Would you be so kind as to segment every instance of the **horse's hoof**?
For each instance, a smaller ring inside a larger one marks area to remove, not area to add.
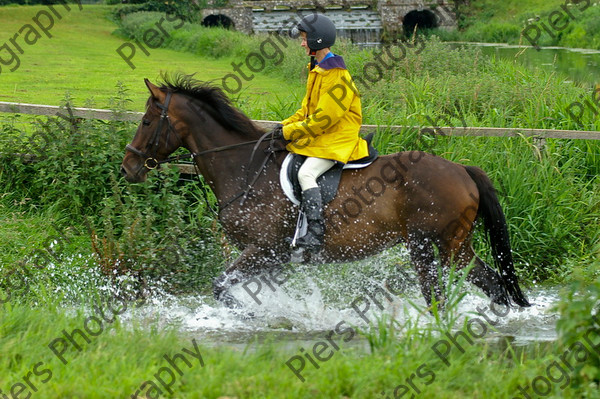
[[[228,292],[224,290],[217,298],[217,300],[228,308],[233,309],[239,309],[243,307],[241,303],[232,295]]]
[[[303,263],[305,260],[305,252],[303,248],[296,248],[291,251],[290,256],[290,262],[293,263]]]
[[[239,272],[235,271],[229,274],[223,273],[213,280],[213,295],[216,300],[221,301],[222,296],[229,295],[226,292],[231,286],[240,282],[241,280],[241,276]]]

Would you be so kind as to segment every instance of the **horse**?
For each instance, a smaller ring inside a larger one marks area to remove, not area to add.
[[[407,246],[424,297],[429,307],[434,303],[443,304],[444,290],[439,268],[446,270],[453,265],[459,270],[468,270],[467,280],[482,290],[494,303],[510,306],[531,306],[519,285],[514,267],[507,224],[493,184],[483,170],[474,166],[465,166],[419,150],[379,156],[369,167],[343,171],[335,198],[324,209],[326,232],[322,249],[309,261],[330,263],[361,260],[401,243]],[[127,145],[120,173],[131,183],[145,181],[149,171],[170,160],[169,156],[180,147],[187,149],[198,170],[216,197],[218,205],[218,218],[228,240],[241,250],[241,254],[213,282],[214,297],[229,306],[235,306],[235,300],[228,291],[231,286],[258,274],[289,263],[291,258],[288,238],[294,234],[299,209],[285,195],[277,178],[286,152],[284,139],[268,139],[269,133],[260,129],[244,114],[233,106],[221,89],[187,75],[164,76],[160,87],[144,79],[150,93],[144,114],[131,143]],[[480,218],[483,223],[497,271],[476,255],[471,244],[476,222]]]

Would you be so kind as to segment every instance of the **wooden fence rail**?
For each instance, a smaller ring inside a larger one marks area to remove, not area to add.
[[[501,137],[512,137],[520,135],[537,138],[542,140],[550,138],[559,139],[573,139],[600,140],[600,131],[586,131],[539,129],[517,128],[473,127],[434,127],[435,134],[447,136]],[[76,118],[132,122],[140,122],[143,113],[130,111],[118,112],[104,109],[82,108],[72,108],[68,111],[63,108],[56,106],[6,102],[0,102],[0,112],[48,116],[57,116],[61,114],[64,118],[71,115]],[[421,129],[429,126],[372,125],[362,125],[360,132],[364,135],[372,132],[385,131],[397,134],[406,129]],[[262,128],[268,129],[273,127],[278,123],[274,121],[254,120],[256,124]],[[176,165],[183,173],[194,174],[195,172],[191,165]]]
[[[542,139],[548,138],[600,140],[600,131],[585,131],[516,128],[475,127],[435,127],[436,133],[451,136],[473,136],[496,137],[509,137],[521,134],[528,137],[534,137]],[[110,110],[86,108],[71,108],[70,111],[74,117],[86,119],[94,119],[118,121],[140,122],[143,112],[115,112]],[[59,113],[66,116],[67,111],[63,108],[56,106],[29,104],[22,103],[0,102],[0,112],[50,116],[55,116]],[[361,133],[366,134],[376,131],[389,131],[393,133],[398,133],[407,128],[420,129],[427,126],[372,125],[362,125]],[[256,124],[264,128],[274,127],[277,122],[261,120],[254,120]]]
[[[61,107],[56,106],[6,102],[0,102],[0,112],[25,114],[47,116],[56,116],[60,114],[64,116],[68,116],[72,115],[77,118],[106,120],[117,121],[126,121],[135,122],[139,121],[143,113],[126,111],[127,112],[115,112],[111,110],[87,108],[70,108],[70,112]]]

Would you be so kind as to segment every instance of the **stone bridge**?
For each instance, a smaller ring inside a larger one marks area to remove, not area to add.
[[[248,34],[258,32],[274,32],[289,28],[303,16],[316,11],[323,13],[330,17],[337,27],[339,36],[349,38],[354,42],[368,45],[380,42],[383,36],[394,37],[399,34],[410,35],[416,30],[438,27],[445,29],[452,29],[456,27],[456,18],[453,2],[446,0],[426,1],[408,0],[230,0],[227,7],[209,8],[203,10],[203,25],[209,26],[222,25]]]

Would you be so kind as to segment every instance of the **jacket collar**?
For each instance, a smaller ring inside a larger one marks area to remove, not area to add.
[[[338,55],[334,55],[334,56],[326,58],[319,63],[318,62],[317,67],[322,69],[324,70],[328,70],[336,68],[347,69],[344,61],[342,57]]]

